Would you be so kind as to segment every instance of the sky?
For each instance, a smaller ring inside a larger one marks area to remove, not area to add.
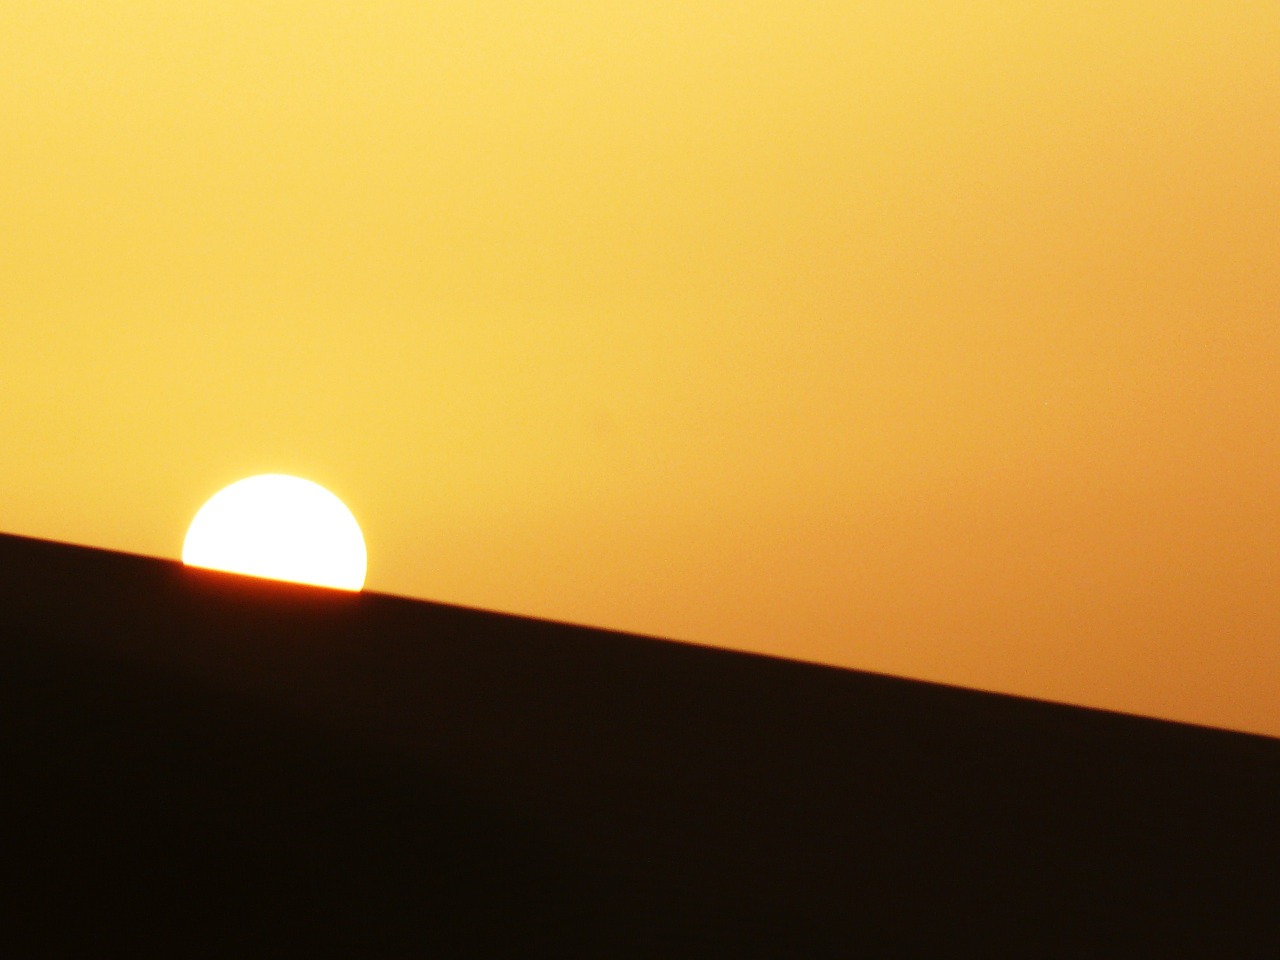
[[[0,14],[0,531],[176,559],[196,509],[227,483],[262,472],[298,474],[332,489],[359,518],[369,546],[369,589],[1280,736],[1280,13],[1273,3],[1222,0],[737,2],[279,0],[7,2]]]

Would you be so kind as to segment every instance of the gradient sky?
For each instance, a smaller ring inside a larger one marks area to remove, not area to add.
[[[266,0],[9,2],[0,18],[0,530],[174,558],[195,510],[220,487],[255,472],[293,472],[328,486],[357,513],[369,544],[371,589],[1280,735],[1280,9],[1267,2],[757,2]]]

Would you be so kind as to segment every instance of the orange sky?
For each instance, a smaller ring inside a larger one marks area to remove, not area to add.
[[[361,519],[370,549],[369,588],[1280,735],[1280,13],[1269,3],[822,2],[327,2],[101,0],[0,8],[0,530],[176,558],[193,513],[218,488],[253,472],[299,473],[336,491]]]

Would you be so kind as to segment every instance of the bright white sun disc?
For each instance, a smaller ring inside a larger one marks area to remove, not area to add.
[[[269,474],[251,477],[228,486],[212,497],[196,514],[186,536],[181,557],[186,565],[293,582],[357,591],[364,586],[368,557],[361,529],[351,512],[336,496],[313,482],[287,475]]]

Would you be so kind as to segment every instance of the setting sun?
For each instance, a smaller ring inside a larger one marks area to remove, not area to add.
[[[230,485],[211,498],[197,513],[186,536],[182,557],[186,565],[345,590],[360,590],[365,582],[367,555],[363,535],[353,515],[336,496],[315,483],[292,476],[269,474],[249,478]]]

